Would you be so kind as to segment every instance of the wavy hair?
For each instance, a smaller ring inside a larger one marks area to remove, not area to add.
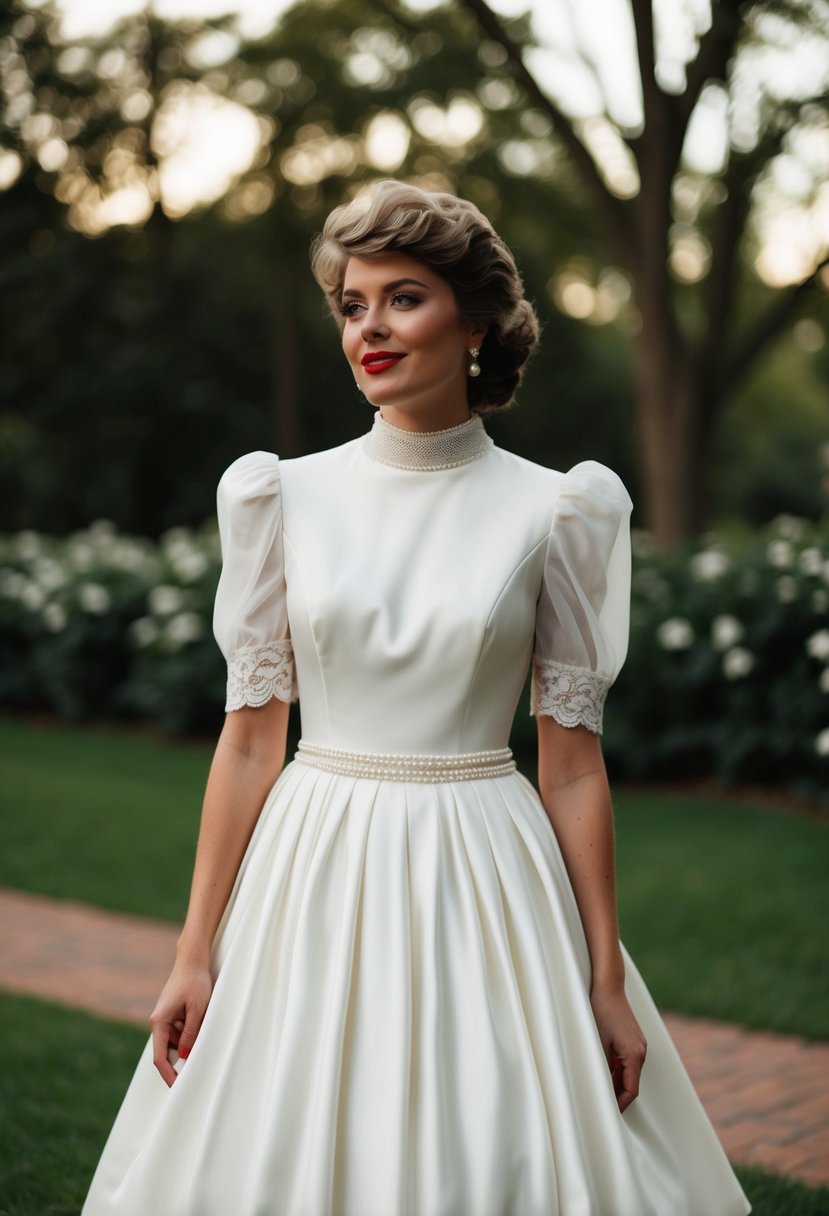
[[[350,256],[369,258],[393,251],[404,253],[424,264],[447,281],[453,290],[461,318],[468,323],[487,323],[489,327],[479,351],[480,377],[468,379],[469,409],[481,414],[510,406],[522,378],[524,366],[539,338],[539,322],[531,303],[525,298],[523,283],[511,253],[488,220],[473,203],[446,192],[430,192],[391,178],[377,181],[369,192],[333,210],[311,245],[312,272],[323,291],[339,328],[343,328],[342,291],[346,266]]]

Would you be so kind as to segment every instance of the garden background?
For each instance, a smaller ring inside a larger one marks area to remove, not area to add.
[[[620,801],[623,928],[652,960],[657,998],[669,1007],[825,1038],[829,1024],[818,1011],[828,969],[820,940],[827,913],[815,869],[827,861],[825,811],[829,803],[829,242],[828,5],[817,0],[721,0],[717,3],[595,0],[591,16],[578,4],[334,0],[225,6],[193,1],[13,3],[0,12],[0,703],[8,773],[2,880],[8,885],[176,919],[183,909],[195,782],[223,721],[225,671],[210,625],[220,561],[214,495],[221,471],[242,452],[262,448],[290,457],[343,442],[369,428],[371,410],[356,393],[308,264],[308,244],[330,208],[378,177],[393,175],[461,193],[482,207],[513,248],[545,331],[515,408],[486,422],[498,444],[555,468],[597,458],[619,471],[635,499],[631,651],[607,705],[605,752]],[[150,831],[158,805],[175,820],[178,876],[134,845],[135,830]],[[149,782],[119,783],[118,742],[141,749],[154,740]],[[651,879],[653,866],[680,879],[665,941],[648,938],[670,895]],[[526,697],[515,723],[513,750],[530,773],[534,730]],[[23,1181],[8,1212],[73,1211],[68,1200],[30,1199]],[[684,942],[697,958],[686,984],[668,956]],[[752,811],[717,796],[727,791],[790,809]],[[105,803],[131,808],[101,835]],[[166,760],[178,747],[187,776],[177,785]],[[754,967],[758,938],[777,962]],[[776,990],[799,994],[776,1017]],[[727,841],[730,878],[713,859]],[[60,1042],[61,1010],[44,1010]],[[103,1100],[102,1129],[121,1082]],[[716,944],[728,914],[735,934]]]

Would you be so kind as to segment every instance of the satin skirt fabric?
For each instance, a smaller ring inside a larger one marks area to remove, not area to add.
[[[553,831],[535,790],[521,775],[441,784],[385,782],[326,773],[295,760],[286,767],[269,795],[242,864],[214,949],[215,990],[194,1048],[171,1090],[159,1079],[148,1042],[99,1164],[82,1216],[742,1216],[750,1210],[640,976],[626,953],[627,992],[650,1046],[638,1100],[620,1116],[589,1002],[589,960],[578,911]]]

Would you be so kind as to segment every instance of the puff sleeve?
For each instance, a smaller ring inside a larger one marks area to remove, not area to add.
[[[545,556],[543,582],[537,607],[531,689],[531,714],[551,716],[566,727],[582,724],[594,733],[601,734],[604,700],[624,661],[628,645],[631,569],[630,526],[631,500],[621,480],[612,470],[594,461],[583,461],[565,474],[559,490]]]
[[[226,711],[266,704],[273,696],[288,702],[297,698],[292,644],[289,635],[282,536],[282,510],[278,456],[257,450],[237,459],[224,472],[217,486],[217,509],[222,565],[214,603],[213,632],[227,664]]]

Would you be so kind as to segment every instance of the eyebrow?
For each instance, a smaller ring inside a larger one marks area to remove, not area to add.
[[[429,286],[422,282],[413,278],[403,278],[393,281],[385,285],[382,290],[385,294],[405,285],[411,284],[429,290]],[[363,293],[355,289],[346,289],[343,293],[343,297],[355,297],[364,298]]]

